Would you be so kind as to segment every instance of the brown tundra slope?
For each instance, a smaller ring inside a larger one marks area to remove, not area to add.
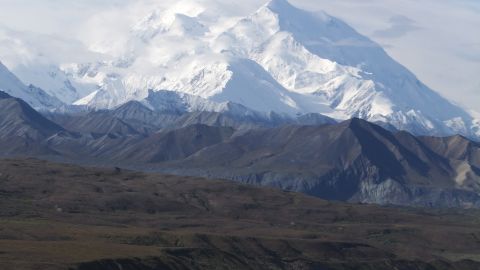
[[[0,160],[0,269],[84,270],[239,269],[308,269],[335,270],[354,269],[445,270],[449,269],[466,270],[480,269],[480,219],[480,213],[475,210],[428,210],[330,202],[298,193],[249,186],[226,181],[133,172],[116,169],[92,169],[29,159]]]

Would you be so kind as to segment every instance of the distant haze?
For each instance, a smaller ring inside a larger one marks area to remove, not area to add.
[[[368,36],[383,46],[390,55],[413,71],[422,81],[448,98],[473,110],[480,110],[480,47],[480,0],[424,0],[420,1],[408,0],[290,0],[294,4],[313,11],[322,10],[344,20],[363,34]],[[88,0],[76,1],[54,0],[0,0],[0,29],[27,32],[55,37],[56,41],[75,39],[82,41],[87,33],[93,37],[96,30],[101,35],[106,27],[117,27],[121,32],[122,22],[129,19],[125,12],[139,12],[138,6],[167,6],[181,3],[186,1],[160,0]],[[257,0],[231,1],[208,0],[197,0],[203,3],[208,2],[219,7],[226,18],[244,15],[258,8],[262,3]],[[15,56],[9,55],[8,46],[3,44],[2,36],[0,31],[0,60],[7,63],[14,61]],[[101,22],[98,28],[92,26],[92,22]]]

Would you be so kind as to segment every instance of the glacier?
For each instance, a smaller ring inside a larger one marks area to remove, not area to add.
[[[217,110],[229,102],[240,104],[251,110],[263,113],[273,112],[293,116],[317,113],[340,120],[356,117],[371,121],[388,123],[400,130],[407,130],[419,135],[436,135],[441,136],[459,134],[472,138],[480,138],[479,123],[472,114],[444,98],[417,79],[415,75],[388,55],[382,47],[359,33],[342,21],[325,13],[314,13],[299,9],[285,0],[272,0],[248,16],[236,18],[234,23],[227,23],[209,13],[209,7],[200,1],[191,0],[167,9],[156,9],[142,15],[132,24],[127,36],[119,40],[111,40],[109,36],[86,45],[94,57],[85,62],[68,62],[48,66],[50,78],[39,76],[38,70],[46,68],[33,65],[22,67],[21,72],[29,84],[40,86],[54,101],[45,107],[55,107],[57,100],[70,105],[84,106],[94,109],[112,109],[133,100],[148,102],[154,93],[176,92],[175,97],[184,98],[189,108],[201,110]],[[37,97],[27,98],[21,90],[17,92],[34,104]],[[36,107],[42,107],[47,101],[36,102]]]

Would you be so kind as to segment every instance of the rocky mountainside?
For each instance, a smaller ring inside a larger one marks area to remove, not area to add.
[[[256,128],[273,127],[288,124],[311,125],[332,124],[337,123],[334,119],[318,114],[309,114],[293,117],[272,113],[262,113],[250,110],[241,105],[229,102],[221,104],[215,104],[215,110],[202,109],[196,110],[189,107],[175,92],[159,92],[149,98],[144,102],[132,101],[112,110],[100,110],[96,111],[62,112],[44,113],[49,119],[65,127],[71,131],[102,134],[109,133],[133,133],[150,134],[164,128],[175,129],[200,124],[211,126],[230,127],[241,130]]]
[[[62,127],[48,120],[22,100],[17,98],[14,98],[4,92],[0,92],[0,143],[1,151],[0,155],[21,155],[25,153],[53,153],[47,148],[38,143],[45,140],[53,135],[65,131]]]
[[[163,114],[164,119],[174,118],[173,124],[165,127],[144,124],[154,114],[163,115],[137,103],[130,103],[114,111],[95,112],[78,116],[62,115],[49,115],[50,120],[57,121],[59,125],[43,117],[22,101],[14,98],[0,99],[6,105],[1,107],[7,112],[0,113],[0,144],[5,146],[2,152],[3,156],[26,155],[89,164],[117,166],[145,170],[228,179],[256,185],[271,186],[287,190],[301,192],[327,199],[384,204],[454,207],[480,207],[480,145],[461,136],[447,137],[418,137],[406,132],[390,131],[379,126],[357,118],[339,123],[330,123],[307,125],[289,122],[278,123],[270,127],[238,128],[249,122],[234,121],[231,127],[228,122],[205,125],[205,119],[189,113],[182,115]]]
[[[231,138],[224,142],[204,149],[184,160],[168,165],[171,167],[180,166],[175,172],[230,179],[252,184],[271,186],[302,192],[326,199],[357,201],[370,203],[457,207],[479,206],[480,174],[480,145],[458,136],[447,138],[425,137],[418,138],[406,132],[392,133],[378,126],[359,119],[353,119],[337,125],[315,126],[287,126],[273,129],[253,130]]]

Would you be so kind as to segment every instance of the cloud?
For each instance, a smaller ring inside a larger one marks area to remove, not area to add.
[[[67,62],[79,62],[90,61],[98,57],[86,48],[80,41],[63,38],[60,36],[34,33],[15,30],[0,26],[0,59],[9,69],[14,69],[18,66],[23,65],[28,65],[33,63],[38,64],[59,64]]]
[[[389,21],[390,25],[388,28],[382,30],[378,30],[373,33],[373,36],[383,38],[398,38],[404,36],[410,32],[415,31],[420,29],[413,20],[405,16],[401,15],[398,15],[391,17]]]
[[[459,46],[461,49],[457,51],[457,55],[467,61],[473,62],[480,63],[480,43],[469,43],[465,44],[460,44]]]

